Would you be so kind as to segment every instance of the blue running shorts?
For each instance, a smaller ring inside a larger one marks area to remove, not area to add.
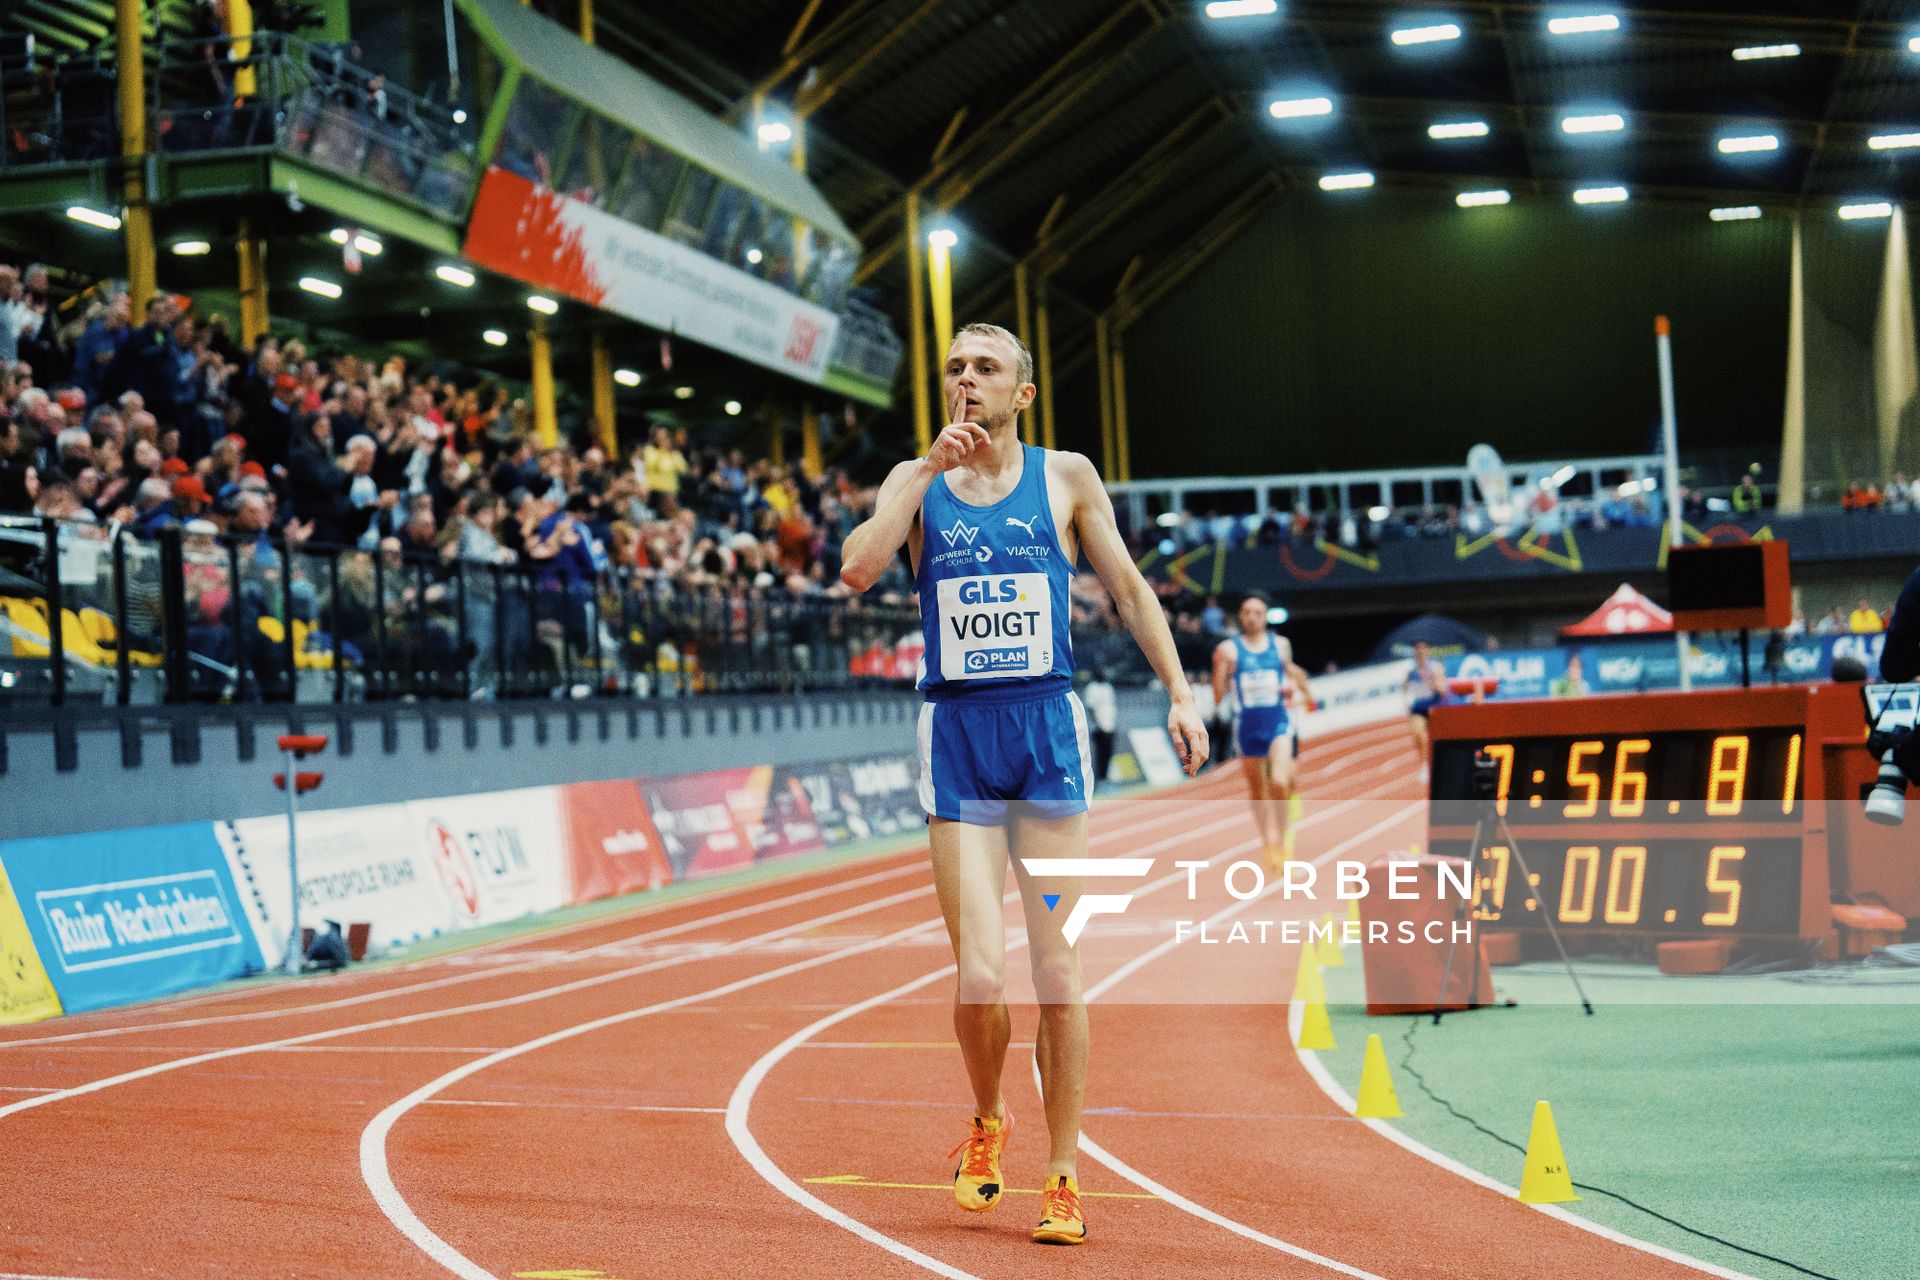
[[[1051,681],[1051,688],[978,691],[959,698],[931,699],[923,706],[919,722],[920,802],[930,816],[982,825],[1004,825],[1010,808],[1047,819],[1086,813],[1093,785],[1087,716],[1078,697]]]

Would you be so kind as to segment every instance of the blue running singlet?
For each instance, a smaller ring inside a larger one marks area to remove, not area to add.
[[[929,486],[921,508],[922,551],[916,579],[925,645],[919,687],[928,698],[920,720],[921,801],[929,815],[989,825],[1004,822],[1011,804],[1047,818],[1085,812],[1092,786],[1085,711],[1072,692],[1069,583],[1074,571],[1055,527],[1046,482],[1047,450],[1023,444],[1023,470],[1012,492],[996,503],[982,507],[956,498],[942,474]]]
[[[1252,757],[1266,755],[1275,739],[1291,732],[1290,713],[1291,690],[1279,640],[1270,634],[1265,646],[1257,650],[1249,647],[1237,633],[1232,639],[1235,650],[1234,691],[1239,708],[1238,738],[1241,754]]]

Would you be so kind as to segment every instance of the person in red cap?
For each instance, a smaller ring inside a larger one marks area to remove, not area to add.
[[[191,469],[183,459],[176,457],[166,458],[160,465],[159,474],[165,477],[172,478],[184,476],[190,474]]]
[[[243,480],[248,477],[253,477],[265,481],[268,477],[265,469],[258,461],[247,461],[240,466],[239,475]]]
[[[173,496],[177,517],[184,520],[196,517],[211,503],[211,498],[203,482],[196,476],[189,474],[175,479],[173,483]]]

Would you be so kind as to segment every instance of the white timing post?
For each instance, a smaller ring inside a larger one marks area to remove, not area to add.
[[[1662,431],[1664,458],[1664,476],[1671,547],[1684,546],[1684,535],[1682,531],[1677,448],[1677,430],[1672,366],[1671,327],[1668,317],[1661,315],[1655,321],[1662,416]],[[1691,691],[1688,634],[1676,629],[1675,638],[1680,690]]]

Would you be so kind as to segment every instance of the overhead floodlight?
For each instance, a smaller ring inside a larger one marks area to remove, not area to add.
[[[302,290],[333,300],[339,299],[342,295],[342,288],[338,283],[319,277],[305,276],[298,279],[298,285]]]
[[[1361,171],[1325,175],[1319,179],[1319,187],[1325,191],[1357,190],[1372,188],[1375,184],[1375,175],[1370,172]]]
[[[1473,120],[1438,123],[1429,126],[1428,132],[1430,139],[1439,140],[1486,137],[1490,131],[1490,127],[1486,121]]]
[[[456,108],[452,114],[452,120],[456,125],[466,123],[468,118],[468,114],[464,108]]]
[[[1269,114],[1276,119],[1288,119],[1305,118],[1331,114],[1333,107],[1331,99],[1324,97],[1303,98],[1305,99],[1275,100],[1269,104]]]
[[[1893,213],[1893,205],[1887,202],[1866,202],[1839,206],[1838,216],[1844,220],[1854,220],[1884,218],[1890,218]]]
[[[1240,17],[1272,15],[1278,11],[1277,0],[1213,0],[1205,6],[1206,15],[1212,19],[1227,19]]]
[[[1456,204],[1463,208],[1483,207],[1505,205],[1511,202],[1511,193],[1503,188],[1477,191],[1461,192],[1456,197]]]
[[[753,247],[748,249],[744,256],[747,262],[751,265],[760,265],[764,259],[763,251],[756,247]]]
[[[171,252],[177,256],[203,256],[210,253],[211,247],[210,242],[203,240],[181,240],[172,244]]]
[[[633,388],[640,386],[643,380],[641,374],[631,369],[622,368],[614,371],[613,376],[614,381],[625,387]]]
[[[349,231],[342,227],[336,227],[329,233],[329,237],[332,242],[339,245],[346,245],[350,237]]]
[[[1155,521],[1156,525],[1163,528],[1177,527],[1182,521],[1182,513],[1175,511],[1167,511],[1156,516]]]
[[[791,126],[782,121],[767,121],[758,126],[757,137],[762,146],[776,145],[791,141],[793,135]]]
[[[1711,209],[1709,215],[1713,221],[1720,222],[1758,219],[1762,217],[1762,209],[1758,206],[1749,205],[1745,206],[1725,207]]]
[[[1777,134],[1765,134],[1719,138],[1717,145],[1721,154],[1737,154],[1778,151],[1780,144],[1780,140]]]
[[[1370,508],[1367,513],[1369,520],[1376,523],[1383,522],[1391,516],[1391,510],[1387,506],[1377,505]]]
[[[1555,489],[1561,488],[1576,475],[1576,468],[1570,464],[1563,466],[1555,472],[1549,480],[1549,486]]]
[[[1561,122],[1562,130],[1569,134],[1582,134],[1621,131],[1626,127],[1624,117],[1616,113],[1604,113],[1593,115],[1564,117]]]
[[[724,409],[728,416],[739,416],[743,410],[741,402],[734,400],[730,400],[725,403]]]
[[[363,233],[356,233],[353,239],[354,247],[360,252],[368,256],[378,256],[383,252],[384,246],[378,239]]]
[[[1581,205],[1625,202],[1629,197],[1629,191],[1623,186],[1607,186],[1575,189],[1572,196],[1576,203]]]
[[[1463,32],[1458,25],[1449,23],[1395,30],[1391,34],[1391,40],[1395,45],[1404,46],[1452,41],[1460,39]]]
[[[693,398],[695,394],[695,389],[689,385],[682,385],[675,388],[674,394],[677,399],[686,400]]]
[[[559,305],[555,300],[544,295],[533,294],[528,296],[526,304],[530,309],[545,315],[552,315],[557,313]]]
[[[1920,36],[1914,36],[1908,40],[1907,45],[1908,50],[1913,53],[1920,54]]]
[[[1617,496],[1624,498],[1637,496],[1651,489],[1650,482],[1642,481],[1628,481],[1618,486],[1616,490]]]
[[[1732,50],[1732,58],[1740,61],[1797,57],[1802,51],[1796,42],[1772,45],[1740,47]]]
[[[950,250],[957,246],[958,240],[957,233],[950,228],[942,227],[929,231],[928,240],[929,245],[938,248],[944,248]]]
[[[472,288],[476,282],[476,276],[471,272],[461,267],[450,264],[442,264],[435,269],[436,277],[444,282],[463,288]]]
[[[1868,138],[1867,146],[1874,150],[1885,150],[1902,149],[1920,146],[1920,133],[1900,133],[1898,134],[1876,135]]]
[[[482,337],[487,344],[498,347],[506,345],[508,341],[508,335],[503,331],[496,329],[489,329],[484,331]]]
[[[1549,33],[1555,35],[1571,35],[1615,31],[1619,29],[1621,24],[1618,16],[1610,13],[1598,13],[1589,15],[1569,16],[1550,19],[1547,25]]]
[[[66,208],[66,215],[72,220],[104,230],[118,230],[121,225],[120,217],[112,213],[99,211],[87,206],[76,205]]]

